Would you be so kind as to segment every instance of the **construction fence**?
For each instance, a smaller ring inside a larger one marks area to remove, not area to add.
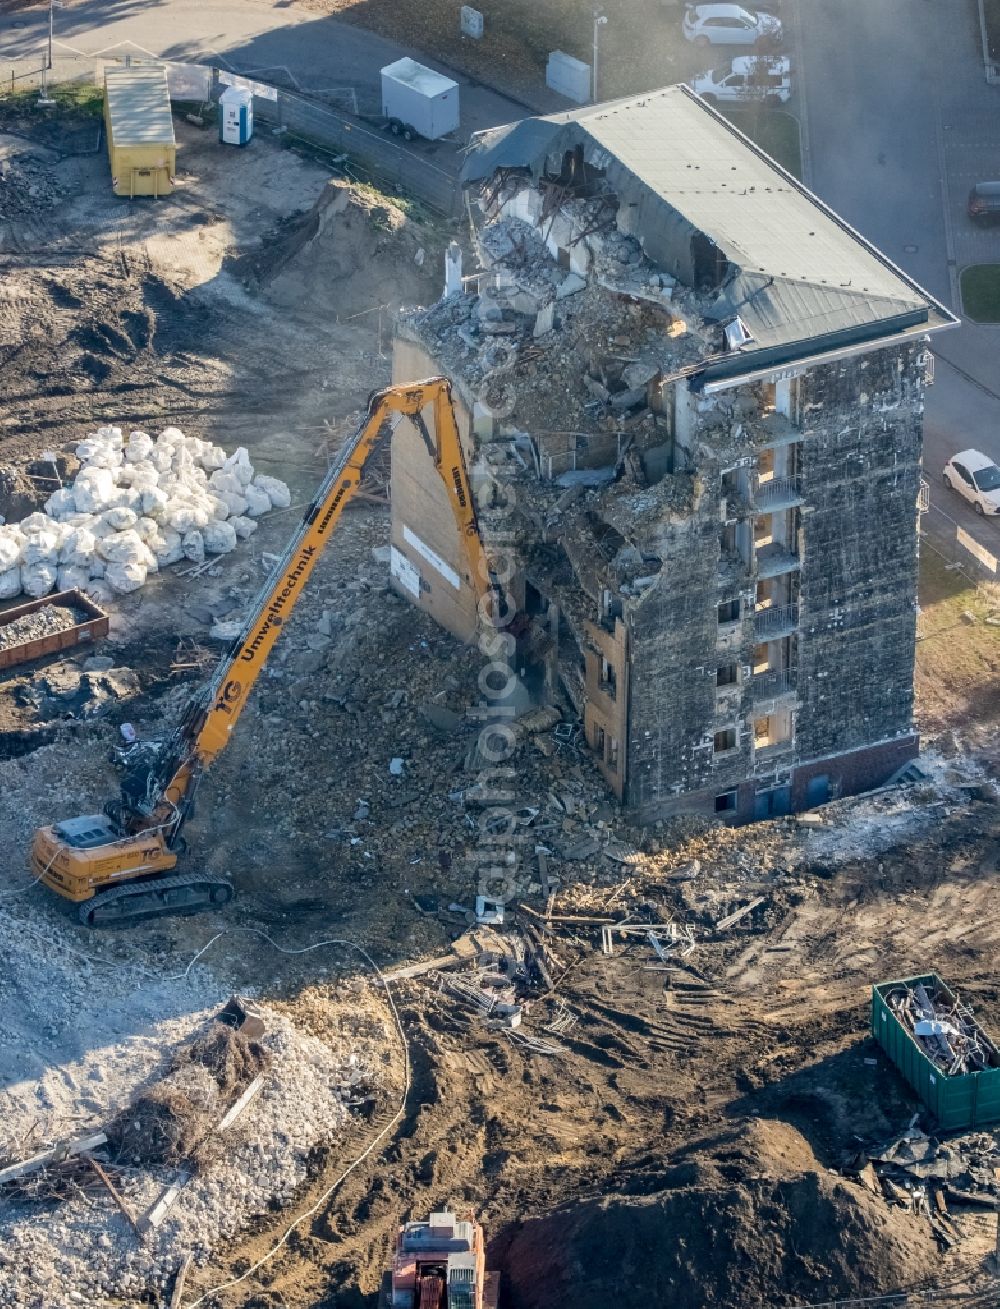
[[[322,153],[352,178],[383,187],[420,201],[447,218],[459,215],[463,201],[457,174],[457,152],[448,151],[455,160],[454,172],[427,158],[428,146],[417,142],[411,150],[396,143],[378,122],[370,122],[322,100],[259,81],[252,82],[210,65],[156,60],[167,68],[171,97],[175,102],[215,103],[228,84],[245,81],[254,91],[254,113],[257,129],[300,142]],[[16,93],[45,85],[51,86],[78,83],[102,86],[105,65],[154,61],[130,56],[127,60],[106,60],[84,55],[54,55],[52,69],[46,71],[44,54],[35,59],[0,64],[0,93]],[[353,105],[357,99],[348,88],[337,98]]]

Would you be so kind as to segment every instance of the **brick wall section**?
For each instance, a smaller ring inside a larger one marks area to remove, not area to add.
[[[800,601],[802,627],[798,647],[800,707],[797,714],[796,759],[810,760],[910,733],[912,727],[917,565],[917,512],[921,447],[921,406],[915,348],[888,350],[812,370],[801,379],[803,492],[806,508],[802,516],[803,554]]]

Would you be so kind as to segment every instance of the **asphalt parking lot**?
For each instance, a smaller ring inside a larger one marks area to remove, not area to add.
[[[967,195],[974,182],[1000,175],[1000,87],[988,86],[984,79],[975,0],[953,0],[944,6],[927,0],[799,0],[801,114],[807,142],[807,176],[813,189],[944,304],[961,316],[958,280],[962,268],[971,263],[1000,262],[1000,228],[976,228],[966,215]],[[946,460],[957,451],[974,446],[1000,462],[1000,328],[963,322],[960,327],[935,337],[935,385],[928,391],[925,434],[925,464],[934,511],[927,518],[928,531],[954,536],[956,522],[1000,556],[1000,522],[983,520],[956,494],[944,490],[939,476]]]

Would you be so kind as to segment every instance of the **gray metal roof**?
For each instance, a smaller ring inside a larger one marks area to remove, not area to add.
[[[114,145],[175,145],[175,139],[166,70],[163,66],[144,66],[106,68],[105,73],[105,85]]]
[[[722,318],[738,312],[755,339],[741,354],[860,329],[868,337],[880,322],[895,331],[902,315],[926,322],[925,330],[956,321],[940,304],[686,86],[674,87],[496,129],[475,138],[462,178],[467,183],[483,179],[500,167],[526,167],[537,179],[551,159],[557,171],[563,152],[582,143],[587,163],[602,170],[620,200],[636,207],[629,225],[653,259],[670,243],[702,232],[724,256],[730,268],[710,317]]]

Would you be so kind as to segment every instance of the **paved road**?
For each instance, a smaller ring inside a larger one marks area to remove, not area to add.
[[[314,93],[355,90],[361,111],[378,113],[380,68],[406,54],[447,72],[461,84],[462,134],[524,117],[525,106],[476,84],[420,53],[347,23],[301,11],[281,2],[269,4],[253,0],[171,0],[167,3],[144,3],[139,0],[81,0],[56,11],[56,53],[74,50],[94,55],[132,44],[138,49],[168,59],[209,61]],[[44,47],[47,31],[47,8],[0,14],[0,49],[6,62],[36,56]]]
[[[972,182],[1000,172],[1000,88],[987,86],[983,77],[975,0],[799,0],[804,95],[813,189],[933,294],[958,313],[957,274],[967,263],[1000,260],[1000,229],[978,230],[965,217],[965,200]],[[972,445],[1000,460],[1000,330],[964,322],[961,328],[936,336],[936,382],[928,393],[925,432],[925,464],[933,502],[1000,556],[1000,524],[980,520],[959,497],[940,487],[940,471],[949,456]],[[931,514],[928,527],[944,526],[939,515]]]

